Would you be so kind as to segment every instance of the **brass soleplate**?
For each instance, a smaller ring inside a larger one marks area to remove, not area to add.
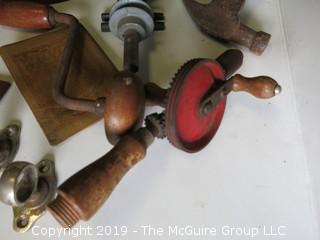
[[[68,32],[68,27],[63,27],[40,35],[33,38],[9,45],[0,48],[0,54],[3,58],[19,89],[29,105],[49,141],[51,145],[56,145],[100,119],[95,114],[71,111],[63,108],[54,101],[51,94],[54,76],[63,53]],[[82,26],[80,36],[77,40],[77,44],[68,78],[66,82],[65,91],[67,95],[80,98],[93,99],[104,96],[104,89],[106,89],[108,81],[116,74],[117,70],[110,60],[87,31]]]

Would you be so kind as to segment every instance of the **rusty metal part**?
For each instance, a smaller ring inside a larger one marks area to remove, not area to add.
[[[0,80],[0,101],[2,98],[8,90],[10,88],[11,84],[8,82]]]
[[[0,200],[7,205],[12,206],[14,215],[13,226],[14,230],[21,233],[25,232],[30,229],[35,222],[41,217],[46,210],[47,205],[52,201],[56,193],[57,181],[55,171],[54,162],[51,160],[45,159],[35,165],[31,163],[23,162],[15,162],[11,163],[2,169],[0,177]]]
[[[255,54],[260,55],[264,52],[270,40],[271,35],[262,31],[258,32],[241,23],[239,17],[239,13],[245,2],[245,0],[213,0],[207,4],[203,4],[193,0],[183,0],[186,7],[190,15],[194,21],[202,31],[220,40],[234,42],[248,48]]]
[[[109,197],[114,189],[127,172],[136,164],[145,157],[147,148],[151,145],[155,138],[147,128],[141,128],[135,132],[123,137],[111,151],[98,160],[83,169],[74,175],[61,185],[59,188],[57,197],[53,203],[49,205],[49,210],[51,213],[62,226],[66,228],[72,228],[79,220],[88,220],[93,216]]]
[[[157,113],[153,113],[155,114],[148,115],[145,120],[146,125],[149,130],[150,131],[151,131],[153,135],[160,139],[162,139],[166,138],[166,131],[165,118],[164,113],[159,114]]]
[[[11,162],[12,162],[17,153],[19,148],[20,142],[21,127],[19,125],[15,124],[11,124],[4,129],[0,131],[0,168],[2,168],[9,164]]]

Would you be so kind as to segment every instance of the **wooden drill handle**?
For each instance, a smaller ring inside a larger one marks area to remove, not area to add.
[[[0,25],[17,28],[24,29],[33,30],[44,29],[48,29],[53,28],[49,21],[49,11],[50,7],[46,5],[42,4],[35,3],[29,2],[18,2],[12,1],[14,2],[0,2]]]
[[[63,227],[70,228],[76,224],[80,220],[89,220],[98,210],[108,198],[122,178],[135,164],[144,158],[148,146],[154,138],[148,130],[144,129],[141,129],[133,135],[128,135],[122,138],[118,143],[111,151],[101,158],[74,175],[59,187],[58,196],[54,202],[49,207],[50,211]]]
[[[233,81],[232,88],[232,90],[236,92],[243,91],[247,92],[258,98],[264,99],[268,99],[273,97],[281,92],[281,88],[279,84],[273,79],[269,77],[265,76],[261,76],[252,78],[247,78],[239,74],[237,74],[230,79],[230,81]]]

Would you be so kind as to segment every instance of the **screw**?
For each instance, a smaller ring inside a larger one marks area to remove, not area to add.
[[[202,112],[204,115],[208,115],[212,110],[212,106],[213,106],[211,101],[209,101],[209,102],[205,104],[202,110]]]
[[[45,173],[49,171],[50,167],[44,160],[43,163],[42,161],[39,167],[39,171],[42,173]]]
[[[13,137],[15,135],[19,132],[19,128],[15,125],[12,126],[11,126],[7,129],[8,135],[9,137]]]

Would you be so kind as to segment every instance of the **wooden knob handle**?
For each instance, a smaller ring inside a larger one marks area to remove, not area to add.
[[[247,78],[239,74],[238,74],[233,77],[229,80],[233,81],[232,88],[232,90],[236,92],[243,91],[247,92],[258,98],[264,99],[268,99],[273,97],[281,93],[281,88],[279,84],[273,79],[269,77],[265,76],[261,76],[252,78]]]
[[[46,5],[29,2],[16,2],[0,2],[0,25],[18,28],[31,30],[44,29],[48,29],[52,28],[52,27],[49,21],[49,11],[50,7]]]
[[[54,202],[49,207],[50,211],[56,219],[60,222],[63,227],[70,228],[76,224],[80,220],[88,220],[94,215],[107,199],[125,174],[138,162],[143,159],[146,153],[147,146],[152,142],[154,138],[148,130],[144,129],[140,129],[134,134],[126,136],[120,140],[116,146],[111,151],[101,158],[74,175],[59,187],[58,196]]]

